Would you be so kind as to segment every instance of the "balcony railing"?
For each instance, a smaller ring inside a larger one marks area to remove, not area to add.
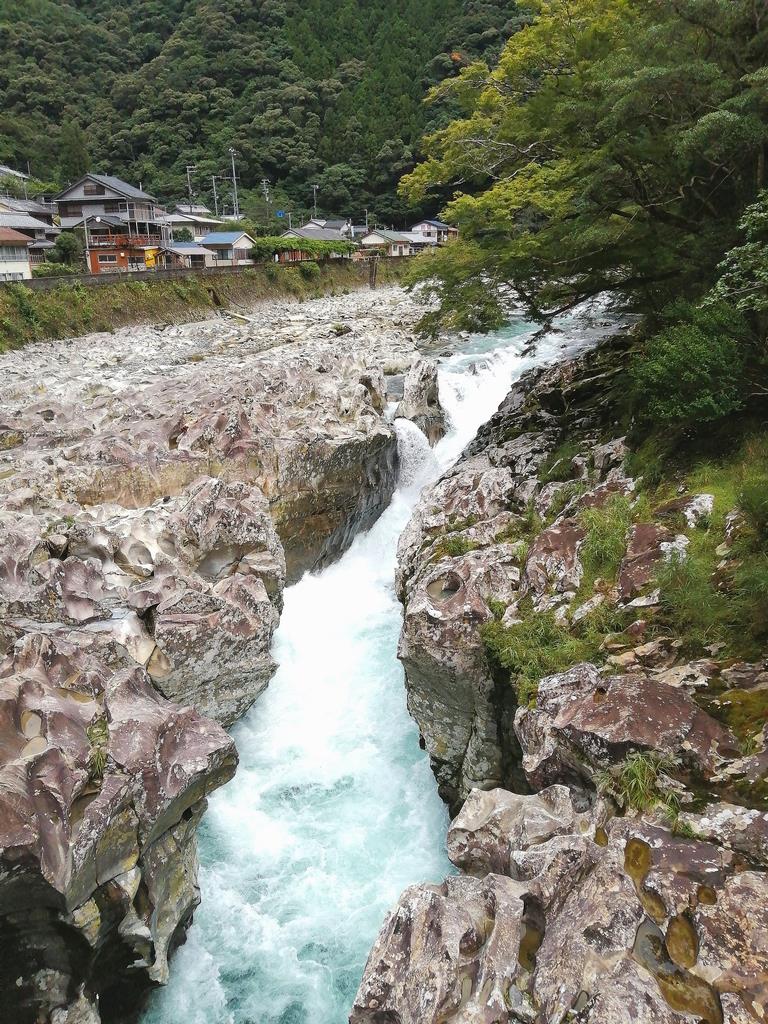
[[[159,245],[163,244],[163,238],[161,234],[151,235],[141,235],[137,234],[129,235],[124,234],[98,235],[89,233],[88,243],[90,248],[104,247],[119,248],[130,248]]]

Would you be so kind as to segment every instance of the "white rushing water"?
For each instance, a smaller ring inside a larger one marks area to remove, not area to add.
[[[235,779],[213,797],[200,834],[202,902],[186,942],[173,959],[170,985],[154,993],[143,1024],[344,1024],[371,946],[387,912],[408,884],[441,878],[452,869],[443,852],[447,816],[406,706],[402,670],[395,655],[402,614],[393,592],[396,545],[422,487],[451,464],[524,370],[562,355],[563,334],[544,339],[534,357],[520,355],[530,334],[524,323],[467,344],[465,351],[442,362],[440,377],[441,397],[452,421],[449,435],[431,452],[421,431],[406,421],[397,421],[402,480],[388,510],[368,533],[359,537],[341,560],[318,575],[308,575],[286,591],[284,612],[274,645],[279,668],[267,692],[233,731],[242,761]],[[569,352],[589,343],[590,332],[574,331],[567,340]]]

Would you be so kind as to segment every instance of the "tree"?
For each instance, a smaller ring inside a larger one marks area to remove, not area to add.
[[[85,137],[79,125],[74,120],[67,120],[62,126],[59,141],[59,175],[63,181],[73,181],[78,179],[90,169],[91,164]]]
[[[59,235],[51,252],[49,261],[74,266],[82,262],[84,250],[82,241],[76,233],[69,231],[64,231]]]
[[[658,311],[675,295],[699,295],[715,280],[719,261],[737,239],[737,221],[765,172],[768,33],[752,0],[534,0],[535,20],[511,37],[494,69],[477,62],[432,92],[433,100],[448,98],[463,114],[425,140],[426,159],[403,181],[403,193],[413,202],[451,182],[456,191],[444,214],[463,229],[460,243],[424,261],[419,276],[432,281],[442,309],[430,327],[460,322],[477,326],[500,321],[512,289],[532,316],[543,320],[596,294],[609,292],[626,308]]]

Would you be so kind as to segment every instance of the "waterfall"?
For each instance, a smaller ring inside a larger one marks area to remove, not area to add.
[[[447,818],[414,725],[407,713],[402,671],[395,655],[402,614],[393,592],[396,544],[422,487],[450,465],[526,368],[562,356],[562,335],[547,336],[534,356],[521,356],[531,328],[518,323],[494,336],[478,337],[440,366],[440,395],[450,420],[449,434],[432,451],[413,423],[396,421],[402,478],[389,508],[371,530],[357,539],[341,560],[317,575],[308,575],[286,591],[284,612],[274,645],[279,667],[268,691],[233,730],[242,761],[236,778],[213,797],[200,834],[202,901],[186,943],[173,959],[170,984],[153,994],[143,1024],[344,1024],[368,953],[388,909],[408,884],[441,878],[452,869],[443,852]],[[567,354],[592,342],[592,333],[576,331],[569,335]]]

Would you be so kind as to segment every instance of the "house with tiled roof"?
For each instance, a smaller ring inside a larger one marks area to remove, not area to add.
[[[441,221],[433,219],[424,219],[411,227],[410,231],[415,234],[423,236],[429,242],[441,244],[457,237],[459,233],[458,228]]]
[[[28,279],[32,277],[29,251],[29,238],[20,232],[8,227],[0,226],[0,281],[15,281]]]
[[[207,235],[201,240],[200,245],[214,254],[215,266],[232,266],[252,263],[251,252],[255,244],[254,239],[245,232],[235,231],[228,232],[214,232]]]

